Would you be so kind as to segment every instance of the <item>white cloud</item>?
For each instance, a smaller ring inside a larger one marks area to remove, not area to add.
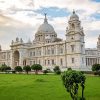
[[[10,43],[11,40],[6,40],[9,38],[12,39],[16,37],[17,35],[26,39],[27,36],[32,38],[33,40],[33,36],[37,30],[40,24],[42,24],[44,16],[38,13],[34,12],[34,10],[41,9],[41,7],[48,7],[46,8],[52,7],[56,7],[60,9],[63,8],[67,9],[65,10],[71,13],[74,8],[76,10],[79,16],[81,21],[82,21],[82,25],[84,29],[86,36],[85,35],[86,42],[86,46],[87,48],[90,44],[90,47],[94,47],[96,46],[97,36],[99,35],[100,31],[100,19],[98,20],[95,18],[91,17],[91,15],[96,13],[100,13],[100,3],[95,2],[91,0],[54,0],[0,0],[0,27],[3,29],[0,29],[0,42],[4,44],[3,40],[5,40],[5,43],[8,41],[7,44],[8,46],[4,46],[2,47],[6,48],[9,46],[8,43]],[[69,16],[66,15],[66,17],[61,17],[51,18],[51,16],[48,16],[53,20],[49,20],[48,18],[50,24],[54,26],[55,30],[58,34],[58,37],[61,37],[65,39],[65,33]],[[91,44],[90,40],[93,40],[94,41],[92,45]],[[9,31],[9,36],[8,34]],[[20,33],[22,32],[23,34]],[[9,37],[12,36],[11,38]]]
[[[94,2],[91,0],[83,0],[85,1],[81,0],[45,0],[37,1],[39,0],[34,0],[34,7],[35,9],[39,9],[41,7],[52,7],[65,8],[70,11],[74,10],[72,9],[78,10],[82,10],[86,12],[84,14],[86,15],[91,14],[100,10],[100,3]]]
[[[5,49],[9,48],[9,46],[12,40],[16,38],[16,37],[20,37],[21,38],[22,37],[25,41],[29,40],[27,39],[31,37],[32,40],[33,34],[34,26],[33,28],[30,24],[26,24],[19,21],[17,21],[5,16],[0,16],[0,44],[2,45],[3,49]]]

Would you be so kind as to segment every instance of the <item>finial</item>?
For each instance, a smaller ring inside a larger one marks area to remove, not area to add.
[[[13,45],[14,41],[12,40],[11,44]]]
[[[30,38],[29,38],[27,43],[31,43],[31,42]]]
[[[75,14],[75,10],[73,8],[73,14]]]
[[[99,40],[100,38],[100,34],[98,38]]]
[[[45,16],[44,23],[46,22],[47,24],[47,18],[46,17],[47,13],[44,13]]]
[[[46,17],[47,13],[44,13],[45,17],[46,20]]]
[[[16,38],[16,42],[19,42],[19,38],[17,36]]]
[[[20,42],[23,43],[23,39],[21,38],[20,37]]]
[[[0,52],[2,49],[1,48],[1,44],[0,47]]]

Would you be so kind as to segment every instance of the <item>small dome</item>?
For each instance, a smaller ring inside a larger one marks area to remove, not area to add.
[[[76,14],[74,10],[73,13],[70,17],[70,20],[79,20],[79,18],[77,14]]]
[[[37,32],[42,33],[54,33],[55,32],[53,27],[49,24],[48,23],[46,16],[46,13],[45,16],[44,22],[41,26],[40,24],[40,27],[39,27]]]

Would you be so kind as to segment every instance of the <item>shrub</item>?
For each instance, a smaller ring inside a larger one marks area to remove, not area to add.
[[[23,67],[23,71],[24,69],[27,74],[28,74],[29,71],[31,71],[31,67],[28,65],[27,65]]]
[[[72,68],[68,68],[67,70],[72,70]]]
[[[48,70],[43,70],[43,73],[46,74],[48,73]]]
[[[94,75],[99,75],[100,77],[100,64],[94,64],[92,67],[92,71],[94,71]]]
[[[92,71],[99,71],[100,69],[100,64],[94,64],[92,67]]]
[[[11,72],[14,74],[17,72],[14,70]]]
[[[61,74],[61,72],[62,71],[58,70],[56,72],[57,75]]]
[[[7,66],[6,64],[2,64],[0,68],[0,71],[5,72],[8,70],[11,70],[11,67]]]
[[[82,95],[81,100],[84,100],[85,99],[84,96],[85,80],[86,78],[85,77],[82,73],[78,71],[68,70],[69,71],[65,71],[62,75],[62,80],[65,87],[67,91],[68,92],[69,92],[71,97],[73,100],[77,100],[78,96],[77,98],[78,94],[78,93],[79,83],[82,88]]]
[[[53,70],[54,70],[55,73],[57,70],[60,70],[59,66],[55,66]]]
[[[100,71],[96,71],[95,70],[94,75],[99,75],[100,77]]]
[[[7,66],[6,70],[11,70],[11,67]]]
[[[51,73],[52,72],[51,69],[47,68],[46,71],[47,69],[48,73]]]
[[[61,74],[61,70],[60,70],[59,66],[55,66],[54,69],[53,69],[56,74]]]
[[[30,67],[32,68],[30,69],[35,70],[35,74],[38,74],[38,71],[41,70],[42,70],[42,66],[39,64],[35,64]]]

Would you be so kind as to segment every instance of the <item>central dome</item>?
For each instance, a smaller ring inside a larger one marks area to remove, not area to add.
[[[38,29],[38,32],[41,33],[54,33],[55,32],[53,27],[49,24],[48,23],[46,16],[46,13],[45,16],[44,23],[41,25],[40,26]]]
[[[39,29],[38,27],[38,32],[43,33],[53,33],[54,31],[54,29],[51,25],[47,23],[42,23],[44,24],[40,25]]]

